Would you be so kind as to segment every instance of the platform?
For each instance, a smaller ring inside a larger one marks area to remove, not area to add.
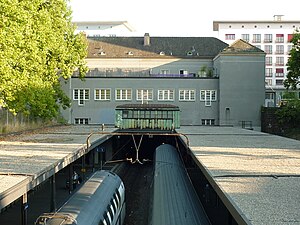
[[[61,126],[59,127],[54,127],[43,130],[42,131],[38,130],[29,134],[27,133],[4,138],[4,140],[0,141],[0,210],[19,198],[33,188],[47,179],[55,173],[73,162],[84,154],[87,148],[86,142],[88,135],[92,132],[98,132],[102,131],[102,126]],[[91,137],[90,142],[94,145],[98,145],[105,139],[105,135],[95,135]],[[105,131],[111,132],[115,130],[115,128],[106,128]]]
[[[300,224],[300,141],[250,130],[230,127],[198,127],[186,126],[176,131],[186,134],[189,137],[190,147],[202,170],[215,190],[236,220],[241,224],[247,224],[260,225],[265,224],[288,225],[292,225]]]

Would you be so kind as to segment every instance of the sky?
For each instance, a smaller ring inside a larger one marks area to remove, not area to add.
[[[204,1],[198,0],[150,0],[146,1],[142,0],[70,0],[70,5],[73,12],[72,17],[72,21],[127,21],[135,30],[138,35],[142,35],[147,32],[152,36],[207,36],[205,37],[215,36],[215,32],[213,32],[213,21],[228,20],[273,20],[273,15],[284,15],[283,20],[295,20],[300,21],[300,0],[294,0],[282,1],[288,4],[278,4],[280,1],[270,0],[250,0],[246,1],[238,0],[208,0]]]

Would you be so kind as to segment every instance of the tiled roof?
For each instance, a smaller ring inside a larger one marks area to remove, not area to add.
[[[213,58],[229,45],[224,42],[214,37],[150,37],[150,45],[146,46],[144,44],[144,37],[97,37],[95,38],[88,38],[89,43],[88,54],[88,58],[155,58],[168,57],[191,58]]]
[[[264,51],[256,47],[245,41],[241,39],[239,39],[237,40],[229,46],[225,48],[222,52],[222,54],[228,54],[245,53],[264,53]]]

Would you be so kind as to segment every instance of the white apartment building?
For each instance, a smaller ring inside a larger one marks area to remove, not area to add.
[[[287,74],[287,67],[286,65],[292,45],[290,41],[295,30],[300,27],[300,21],[283,21],[283,15],[275,15],[273,20],[267,21],[213,21],[213,30],[218,32],[218,38],[229,44],[233,43],[236,39],[242,39],[259,48],[266,52],[266,68],[265,72],[266,94],[265,106],[279,106],[282,96],[285,90],[283,82]],[[296,91],[299,98],[300,98],[300,92]]]
[[[84,32],[87,36],[88,37],[104,37],[127,36],[131,36],[134,34],[135,30],[127,21],[81,21],[83,22],[77,21],[79,22],[73,22],[76,26],[77,27],[76,32]]]

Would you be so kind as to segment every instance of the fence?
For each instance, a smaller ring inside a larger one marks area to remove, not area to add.
[[[0,134],[12,132],[16,132],[24,130],[33,129],[42,126],[44,122],[42,119],[36,118],[31,118],[30,116],[26,116],[21,113],[20,113],[16,115],[13,114],[7,110],[2,108],[2,110],[0,107]]]

